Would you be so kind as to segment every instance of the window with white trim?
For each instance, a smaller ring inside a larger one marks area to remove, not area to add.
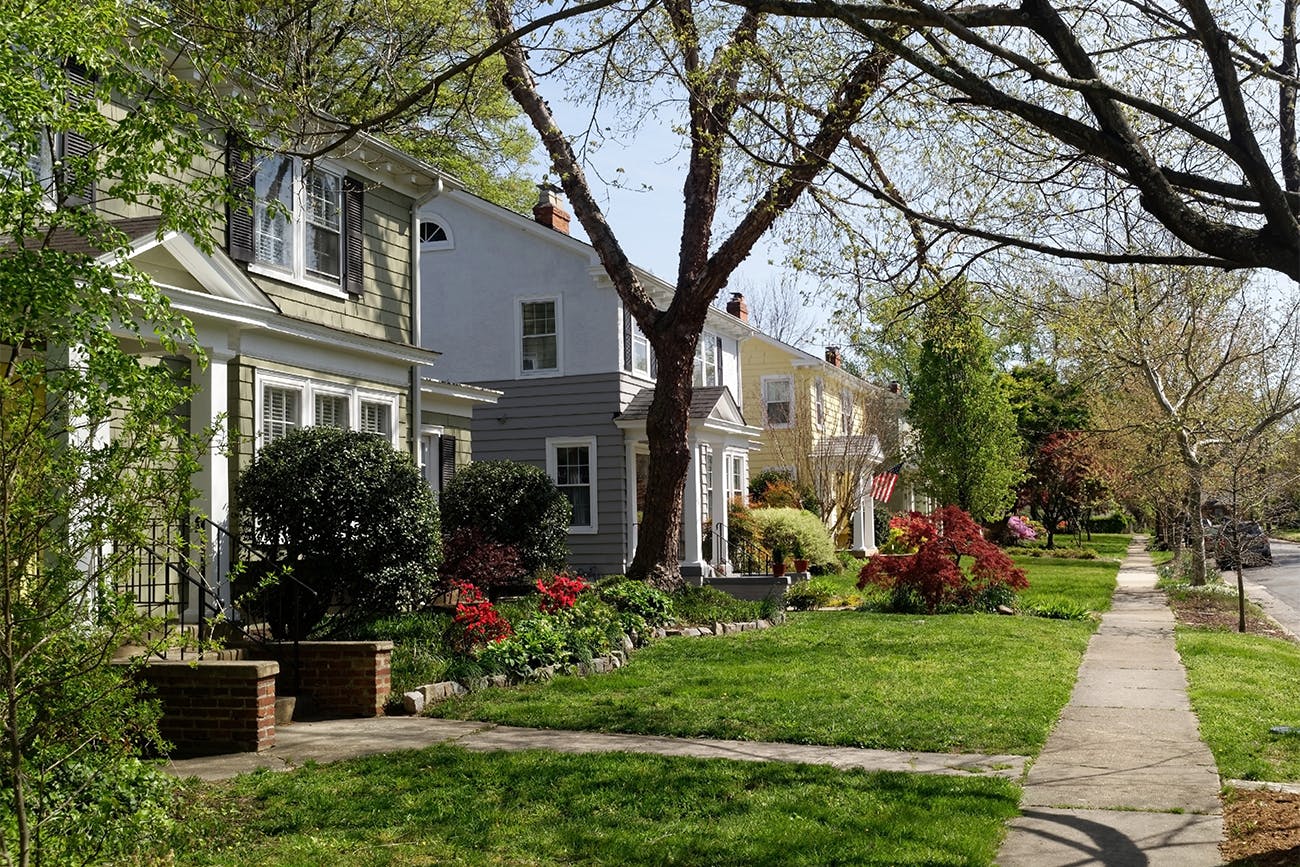
[[[595,533],[597,528],[596,510],[597,500],[597,490],[595,480],[596,456],[596,442],[595,437],[568,439],[547,439],[547,472],[572,505],[570,532]]]
[[[317,426],[322,426],[348,429],[350,421],[349,402],[347,394],[332,393],[317,391],[314,395],[314,419],[313,423]]]
[[[301,412],[302,396],[302,389],[290,386],[274,385],[267,385],[263,387],[261,420],[262,444],[268,444],[302,426]]]
[[[819,427],[825,425],[825,391],[823,378],[817,377],[814,382],[814,405],[815,419],[816,423]]]
[[[842,389],[840,397],[841,433],[846,436],[852,435],[853,407],[853,395],[849,389]]]
[[[788,376],[780,377],[763,377],[762,382],[762,389],[764,409],[764,418],[767,426],[777,428],[789,427],[793,420],[793,378]]]
[[[724,465],[727,478],[726,482],[728,503],[737,496],[743,497],[747,490],[744,469],[744,456],[737,454],[729,453],[724,455]]]
[[[392,403],[369,400],[360,400],[358,428],[362,432],[380,435],[390,439],[392,435]]]
[[[422,251],[453,249],[453,243],[445,221],[439,218],[422,220],[419,224],[419,239]]]
[[[559,371],[559,334],[558,299],[550,298],[525,300],[520,302],[521,346],[521,374],[552,373]]]
[[[398,403],[397,395],[374,392],[280,374],[257,375],[257,446],[270,443],[297,428],[310,425],[362,431],[377,434],[394,443]]]
[[[638,327],[634,324],[631,331],[631,363],[632,371],[650,379],[652,367],[652,349],[647,337],[642,333]]]
[[[290,278],[341,285],[342,276],[342,177],[314,165],[307,165],[299,157],[265,154],[258,157],[254,175],[253,258],[255,263],[285,272]]]
[[[719,340],[717,336],[706,331],[701,333],[697,346],[694,363],[693,385],[697,387],[714,386],[719,384],[720,355]]]

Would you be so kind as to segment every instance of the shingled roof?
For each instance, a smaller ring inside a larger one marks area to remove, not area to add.
[[[725,386],[695,387],[688,416],[693,419],[708,419],[727,390]],[[627,407],[620,415],[619,419],[642,420],[647,418],[654,391],[648,387],[640,390],[629,403]]]

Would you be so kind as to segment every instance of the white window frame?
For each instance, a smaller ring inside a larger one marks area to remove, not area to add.
[[[653,348],[648,339],[634,322],[631,331],[631,351],[632,365],[631,372],[647,379],[652,379],[651,371],[654,366],[653,357]],[[645,362],[644,367],[637,365],[637,348],[644,345],[645,351]]]
[[[768,375],[761,378],[761,397],[764,422],[767,427],[777,429],[784,429],[792,427],[795,423],[794,378],[789,375]],[[787,388],[789,410],[788,411],[788,421],[781,423],[772,422],[769,415],[769,405],[772,401],[768,400],[768,392],[769,384],[784,383]]]
[[[514,317],[516,329],[515,350],[515,369],[517,378],[539,378],[563,375],[564,365],[563,312],[562,295],[543,295],[541,296],[521,296],[516,298],[514,304]],[[555,322],[556,364],[555,368],[524,370],[523,333],[523,308],[524,304],[553,302],[555,306]]]
[[[702,331],[697,343],[692,380],[694,387],[709,387],[721,384],[722,354],[718,345],[719,341],[716,335],[708,331]],[[711,365],[707,353],[714,353]],[[713,375],[710,383],[710,371]]]
[[[597,441],[595,436],[587,437],[558,437],[546,439],[546,450],[547,472],[551,479],[558,485],[558,449],[572,447],[586,447],[588,452],[591,523],[587,525],[570,524],[569,532],[573,534],[596,534],[598,530],[598,506]]]
[[[724,462],[726,497],[728,505],[737,496],[745,497],[746,505],[748,501],[747,495],[748,487],[745,470],[745,458],[743,454],[730,451],[725,451],[724,456]]]
[[[285,374],[257,371],[254,380],[255,451],[267,443],[263,424],[263,409],[265,401],[265,392],[268,387],[292,390],[299,392],[298,428],[315,426],[315,398],[318,393],[346,397],[348,401],[347,430],[359,430],[361,401],[382,404],[388,407],[391,435],[388,439],[394,447],[400,450],[399,427],[399,397],[397,393],[385,392],[321,381]]]
[[[288,215],[291,249],[290,262],[287,266],[257,258],[258,217],[256,204],[254,208],[254,257],[248,266],[250,272],[339,297],[348,297],[343,288],[344,260],[346,256],[346,229],[344,221],[343,171],[331,168],[319,161],[307,166],[301,157],[271,153],[257,155],[256,166],[259,173],[264,159],[289,159],[292,164],[292,173],[290,197],[293,211]],[[307,207],[306,178],[308,169],[336,179],[338,191],[339,276],[336,280],[309,273],[307,266],[307,238],[309,222]],[[254,177],[254,195],[256,196],[256,171]]]
[[[455,249],[454,238],[447,219],[436,213],[427,213],[420,216],[416,230],[422,234],[424,223],[432,223],[441,228],[445,236],[443,240],[426,242],[421,239],[420,244],[421,252],[441,251]]]

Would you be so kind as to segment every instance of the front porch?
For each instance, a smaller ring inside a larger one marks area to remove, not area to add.
[[[728,504],[733,497],[747,494],[749,452],[757,449],[761,429],[747,424],[728,388],[723,386],[694,389],[688,431],[690,458],[685,488],[679,558],[682,575],[703,584],[706,578],[733,573]],[[649,465],[649,453],[644,424],[654,390],[647,388],[638,393],[614,422],[624,433],[626,461],[627,517],[627,563],[635,552]]]

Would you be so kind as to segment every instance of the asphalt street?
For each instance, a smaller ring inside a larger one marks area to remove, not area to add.
[[[1269,592],[1280,605],[1268,613],[1293,632],[1300,633],[1300,544],[1281,541],[1273,539],[1271,545],[1274,563],[1270,566],[1249,567],[1243,571],[1245,580],[1260,586]],[[1230,582],[1235,580],[1234,573],[1229,570],[1224,572],[1224,580]]]

